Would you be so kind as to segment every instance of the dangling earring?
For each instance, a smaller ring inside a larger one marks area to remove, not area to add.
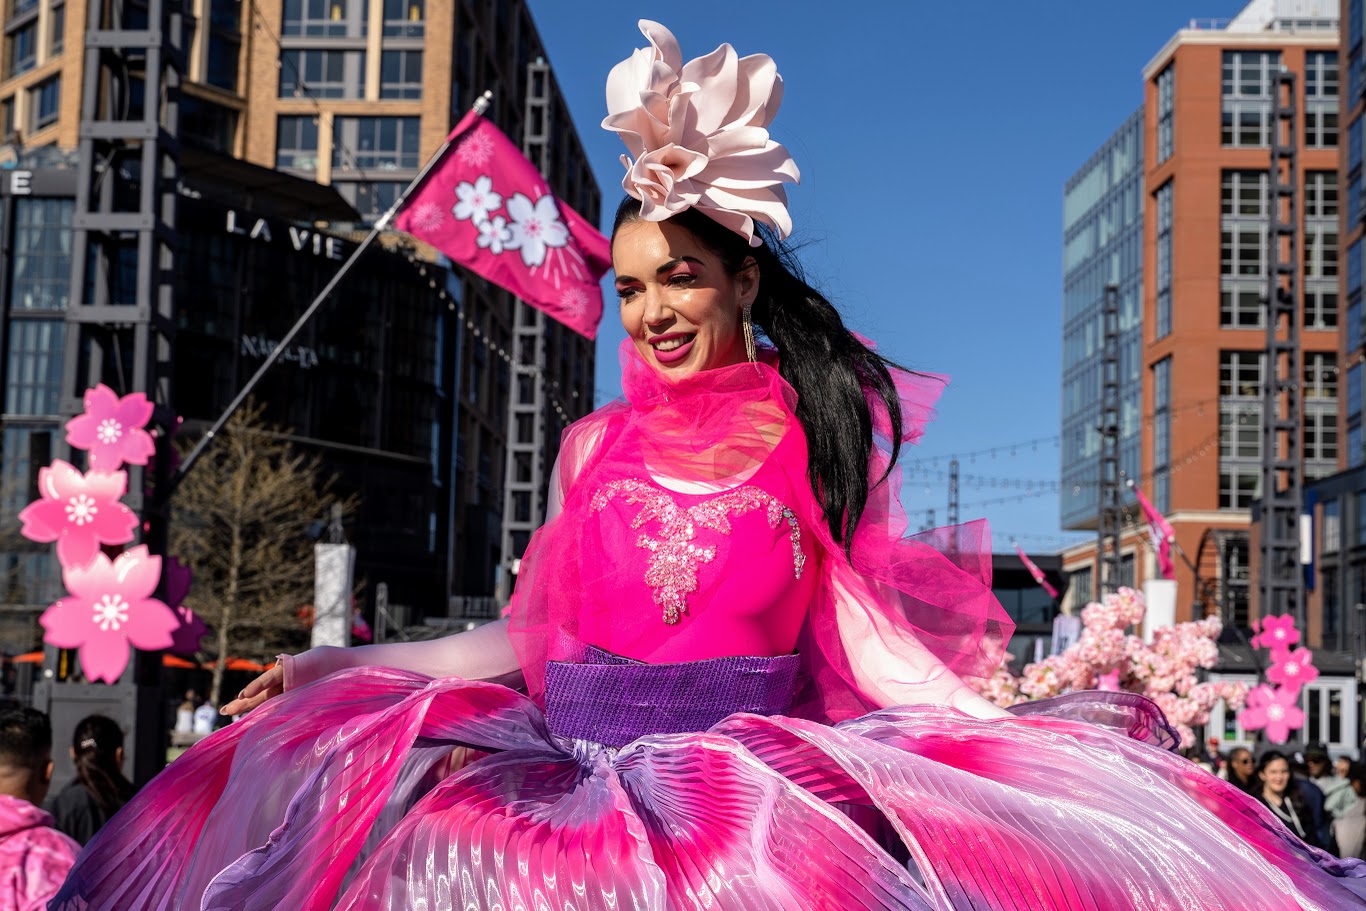
[[[743,308],[742,315],[742,326],[747,357],[750,363],[757,363],[757,355],[752,318],[752,303],[746,303]]]

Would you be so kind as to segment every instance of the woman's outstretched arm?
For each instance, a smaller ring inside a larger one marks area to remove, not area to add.
[[[298,687],[338,670],[367,666],[385,666],[436,677],[454,676],[518,687],[522,679],[521,669],[507,634],[508,620],[500,619],[465,632],[437,639],[415,642],[389,643],[348,648],[322,647],[312,649],[295,656],[282,656],[278,663],[247,686],[237,698],[222,707],[222,714],[243,714],[288,689]]]
[[[899,628],[871,604],[879,597],[877,588],[846,563],[834,562],[832,583],[839,634],[853,674],[861,691],[880,707],[896,705],[933,704],[950,706],[976,718],[1008,717],[1010,713],[990,702],[970,687],[908,631]]]

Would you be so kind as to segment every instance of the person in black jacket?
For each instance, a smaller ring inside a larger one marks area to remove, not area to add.
[[[75,728],[71,751],[77,777],[49,802],[48,808],[55,820],[55,827],[85,846],[94,835],[134,794],[134,786],[122,773],[124,736],[117,723],[108,717],[96,714],[82,719]]]
[[[1261,756],[1257,766],[1257,778],[1262,784],[1261,792],[1257,796],[1286,827],[1308,845],[1322,847],[1319,835],[1309,808],[1299,790],[1292,780],[1291,769],[1287,757],[1277,751],[1268,751]]]

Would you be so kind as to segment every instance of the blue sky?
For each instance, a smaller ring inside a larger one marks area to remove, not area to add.
[[[840,307],[848,322],[902,364],[953,376],[923,444],[911,451],[904,499],[917,527],[930,507],[944,523],[948,485],[936,475],[958,453],[963,474],[1024,482],[1058,480],[1062,184],[1142,101],[1141,69],[1172,35],[1192,19],[1230,18],[1244,6],[1242,0],[1146,0],[1142,3],[1046,0],[1039,3],[931,3],[914,0],[836,4],[823,0],[692,0],[688,4],[612,0],[530,0],[532,12],[611,212],[621,195],[620,140],[597,127],[604,113],[603,86],[611,66],[645,43],[635,24],[639,17],[655,18],[675,32],[687,60],[729,41],[741,55],[763,51],[774,57],[785,82],[786,96],[771,132],[793,152],[803,183],[790,192],[796,234],[810,278]],[[966,485],[961,489],[962,519],[984,516],[992,521],[996,551],[1008,551],[1013,537],[1031,551],[1048,552],[1085,537],[1060,531],[1058,495],[1024,497],[1025,489]],[[609,295],[597,353],[599,398],[619,393],[616,348],[623,336]]]

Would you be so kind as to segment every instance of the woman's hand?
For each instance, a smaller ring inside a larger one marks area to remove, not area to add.
[[[254,709],[269,699],[282,694],[284,690],[284,672],[283,661],[276,664],[247,685],[235,699],[222,707],[219,712],[224,715],[242,715]]]

